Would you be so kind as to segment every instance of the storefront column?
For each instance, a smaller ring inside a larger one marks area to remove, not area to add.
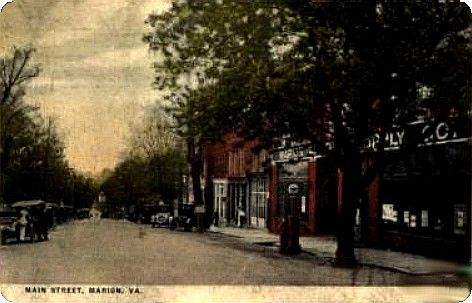
[[[278,221],[278,212],[277,214],[278,200],[277,192],[278,184],[278,168],[276,163],[272,162],[270,167],[269,182],[269,194],[267,214],[268,214],[268,228],[270,232],[277,233],[279,232]]]
[[[313,159],[308,162],[308,192],[307,203],[308,227],[310,229],[310,233],[317,233],[316,218],[316,212],[317,204],[316,206],[317,196],[317,162]]]
[[[374,246],[378,245],[380,229],[379,223],[381,214],[380,209],[381,211],[380,198],[380,177],[378,176],[374,178],[374,179],[368,187],[368,236],[367,240],[368,244]]]

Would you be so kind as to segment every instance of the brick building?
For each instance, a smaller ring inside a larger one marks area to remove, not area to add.
[[[219,224],[226,225],[239,225],[238,208],[240,208],[246,213],[246,222],[243,222],[246,226],[266,228],[268,188],[268,177],[264,169],[268,156],[267,152],[263,150],[257,150],[257,143],[254,141],[246,142],[239,138],[234,134],[227,134],[221,141],[206,144],[204,148],[204,165],[205,197],[213,209],[213,213],[219,218]]]
[[[450,119],[433,121],[411,123],[405,130],[397,129],[387,134],[386,147],[386,166],[384,172],[375,178],[364,190],[359,203],[356,218],[356,239],[366,245],[461,259],[470,258],[471,189],[470,132],[467,122]],[[247,226],[267,228],[270,232],[279,233],[284,215],[286,185],[292,182],[301,183],[300,216],[300,234],[305,235],[335,234],[338,205],[338,187],[341,177],[328,157],[317,155],[311,143],[291,143],[268,152],[255,150],[256,142],[245,142],[232,133],[219,142],[205,146],[205,169],[206,199],[212,200],[214,211],[219,214],[220,224],[238,224],[237,210],[240,205],[247,215]],[[373,152],[378,138],[374,138],[365,144],[363,167],[371,165]],[[405,142],[413,137],[415,142]]]

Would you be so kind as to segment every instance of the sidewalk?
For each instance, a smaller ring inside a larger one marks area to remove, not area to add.
[[[455,273],[465,266],[457,262],[435,259],[418,255],[379,249],[367,248],[355,248],[355,255],[359,264],[386,268],[409,274],[420,275]],[[229,236],[235,237],[247,243],[279,246],[279,236],[271,233],[264,229],[225,227],[221,228],[211,227],[210,232],[220,233]],[[300,244],[304,252],[320,257],[331,259],[335,257],[336,245],[336,239],[333,237],[300,237]]]

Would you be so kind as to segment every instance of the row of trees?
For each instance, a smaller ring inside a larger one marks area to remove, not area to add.
[[[159,108],[149,108],[144,117],[138,124],[131,126],[131,135],[128,141],[128,147],[121,162],[111,171],[105,172],[101,187],[107,198],[107,209],[114,213],[123,207],[128,210],[130,206],[137,206],[147,204],[154,204],[160,201],[170,203],[182,197],[183,183],[182,178],[186,170],[184,155],[178,139],[174,133],[172,124],[168,116],[163,113]]]
[[[172,1],[172,8],[161,14],[151,14],[147,20],[152,29],[143,39],[158,56],[155,65],[155,87],[165,94],[165,107],[172,113],[188,143],[189,158],[195,189],[200,189],[201,160],[200,147],[205,140],[216,140],[226,133],[235,132],[248,139],[257,138],[263,148],[272,148],[283,135],[298,140],[309,140],[315,143],[318,152],[334,158],[335,162],[333,169],[343,174],[341,206],[338,223],[338,258],[351,260],[354,256],[353,239],[354,212],[361,192],[383,169],[383,150],[385,134],[395,126],[400,126],[417,118],[419,108],[442,109],[429,111],[437,116],[452,111],[464,115],[469,114],[470,78],[470,8],[458,1],[387,1],[383,0],[341,1],[246,1],[223,0],[202,1]],[[380,140],[374,160],[369,168],[362,170],[360,150],[372,134],[380,134]],[[195,202],[203,204],[202,193],[195,191]]]
[[[91,178],[80,175],[69,166],[64,154],[64,145],[51,118],[43,119],[38,112],[38,109],[28,104],[25,100],[28,82],[38,76],[41,68],[31,63],[34,52],[33,48],[27,47],[14,49],[0,61],[0,183],[1,189],[0,204],[8,204],[18,200],[39,199],[58,203],[62,202],[79,207],[87,207],[92,203],[96,193],[95,186]]]

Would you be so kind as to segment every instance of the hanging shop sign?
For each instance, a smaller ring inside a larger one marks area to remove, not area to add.
[[[300,145],[287,148],[279,149],[272,151],[271,156],[272,160],[277,162],[288,161],[299,161],[306,157],[315,156],[315,149],[313,144],[306,144],[304,145]]]

